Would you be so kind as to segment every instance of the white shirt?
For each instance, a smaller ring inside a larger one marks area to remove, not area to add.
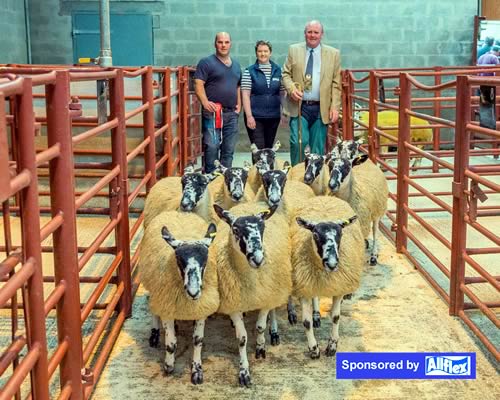
[[[316,48],[312,49],[313,51],[313,63],[312,86],[311,91],[304,92],[303,100],[309,100],[320,101],[320,83],[321,61],[321,43]],[[306,66],[310,55],[311,48],[306,46],[306,54],[305,61],[304,65]]]

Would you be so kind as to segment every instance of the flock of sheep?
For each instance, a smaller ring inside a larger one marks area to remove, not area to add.
[[[331,314],[333,325],[325,352],[327,356],[335,355],[339,338],[340,307],[343,297],[358,289],[365,261],[365,251],[371,231],[373,239],[369,252],[369,264],[376,265],[378,252],[377,240],[378,224],[386,209],[388,192],[385,176],[379,168],[359,152],[360,141],[340,141],[327,156],[312,154],[306,149],[304,162],[292,168],[275,158],[280,143],[269,149],[252,148],[253,166],[226,168],[219,164],[216,173],[203,174],[195,171],[192,166],[186,167],[182,177],[168,177],[161,180],[152,188],[146,200],[144,212],[144,235],[141,243],[139,269],[142,282],[150,294],[150,308],[155,317],[149,345],[158,347],[160,339],[160,325],[164,327],[166,352],[163,369],[167,375],[173,373],[177,343],[174,320],[194,320],[191,382],[200,385],[203,381],[201,354],[204,335],[205,319],[215,313],[228,314],[235,328],[239,347],[239,384],[248,387],[251,381],[247,351],[247,335],[243,318],[245,312],[259,310],[256,326],[256,358],[266,358],[266,326],[269,314],[271,344],[278,344],[280,339],[274,310],[288,302],[288,318],[291,323],[298,321],[291,297],[301,298],[302,321],[305,328],[310,358],[319,358],[320,350],[312,328],[320,326],[319,297],[333,298]]]

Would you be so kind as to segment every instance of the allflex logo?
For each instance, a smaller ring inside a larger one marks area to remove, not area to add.
[[[467,376],[471,374],[471,356],[425,356],[425,375],[434,376]]]

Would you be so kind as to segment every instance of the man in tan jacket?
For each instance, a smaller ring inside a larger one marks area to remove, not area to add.
[[[313,153],[324,154],[327,130],[328,124],[338,121],[341,99],[340,52],[335,48],[322,44],[323,26],[319,21],[314,20],[307,23],[304,30],[305,42],[291,45],[283,69],[283,84],[288,93],[288,99],[285,105],[285,110],[290,116],[290,142],[291,164],[295,165],[304,159],[304,148],[309,144]],[[298,120],[299,102],[301,106],[301,144],[299,144]]]

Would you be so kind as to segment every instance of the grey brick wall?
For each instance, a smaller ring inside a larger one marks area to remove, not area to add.
[[[266,1],[254,0],[111,0],[111,12],[151,12],[155,17],[154,42],[154,60],[157,65],[195,64],[200,58],[213,52],[213,38],[216,31],[227,30],[233,35],[233,53],[244,67],[254,61],[253,47],[256,40],[265,39],[273,42],[274,52],[273,57],[279,63],[283,63],[289,44],[303,39],[303,26],[308,19],[320,19],[325,27],[324,42],[340,49],[343,68],[360,68],[447,65],[469,65],[472,48],[473,18],[477,11],[477,0],[418,0],[325,0],[321,1],[285,0]],[[30,0],[31,8],[33,61],[39,63],[72,63],[71,13],[78,10],[98,10],[98,2],[94,0]]]
[[[26,63],[28,58],[27,53],[25,19],[24,2],[21,0],[0,0],[0,63]]]

